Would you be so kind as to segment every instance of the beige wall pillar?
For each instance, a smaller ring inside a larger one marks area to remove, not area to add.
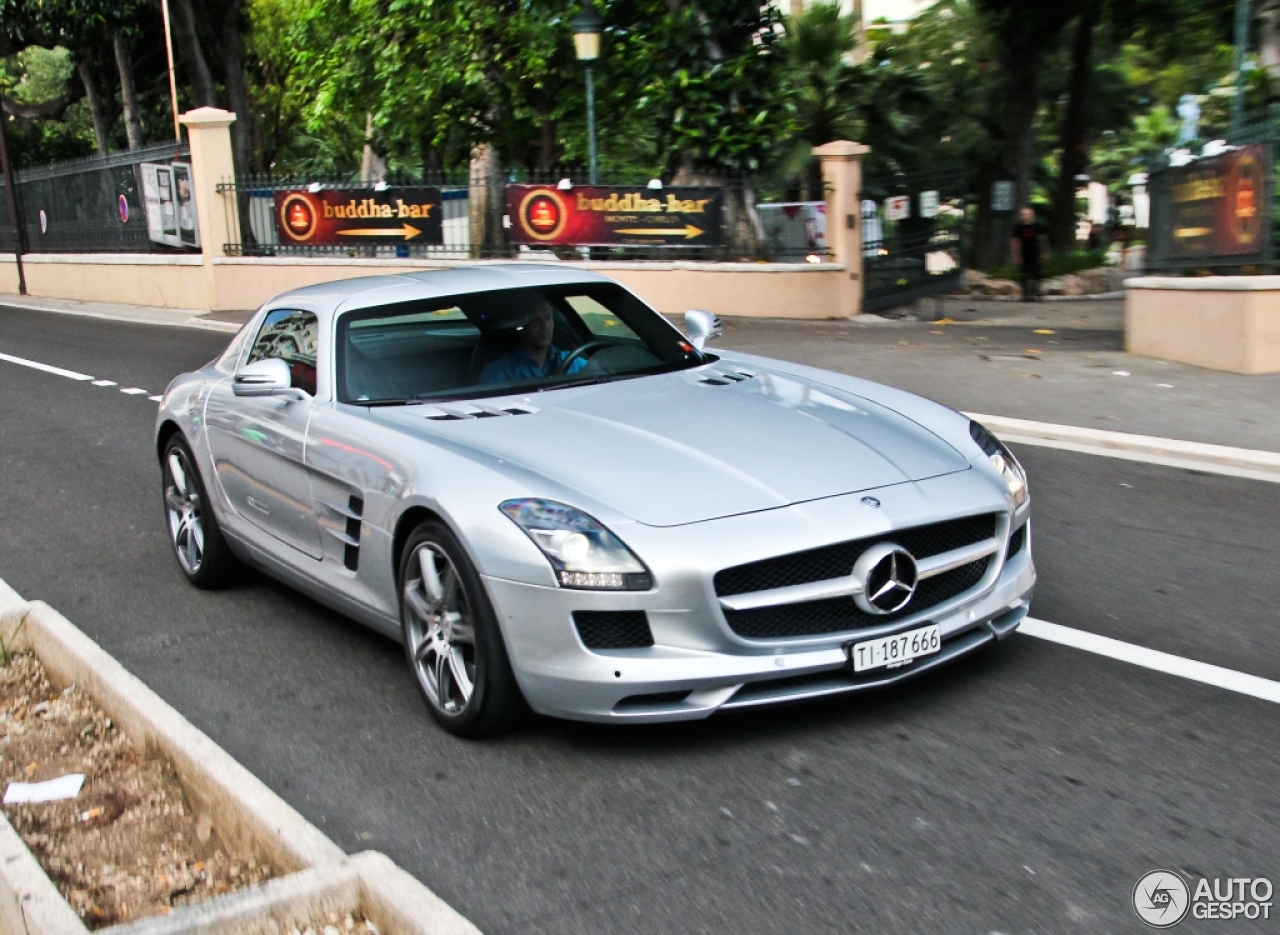
[[[861,174],[861,159],[870,149],[865,145],[850,141],[837,141],[813,148],[812,153],[820,159],[826,191],[827,240],[835,262],[845,265],[846,272],[838,293],[836,315],[851,316],[861,312],[863,282],[860,208]]]
[[[212,107],[201,107],[181,115],[180,122],[186,126],[190,149],[198,219],[207,286],[207,309],[217,308],[213,258],[226,255],[225,244],[241,240],[237,201],[234,192],[220,193],[216,189],[220,182],[232,182],[235,178],[235,168],[229,127],[236,118],[233,113]]]

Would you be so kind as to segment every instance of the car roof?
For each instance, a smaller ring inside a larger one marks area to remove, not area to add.
[[[273,308],[300,307],[324,316],[352,310],[426,299],[435,299],[478,292],[517,288],[611,282],[607,277],[591,271],[547,262],[506,263],[483,263],[460,267],[351,278],[304,287],[275,296],[266,305]]]

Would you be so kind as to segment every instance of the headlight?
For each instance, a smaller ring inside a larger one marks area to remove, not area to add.
[[[561,503],[539,499],[507,500],[498,508],[529,536],[550,562],[562,587],[580,589],[609,590],[649,590],[652,586],[652,578],[645,566],[612,532],[587,514]]]
[[[970,435],[988,457],[991,463],[1000,474],[1013,498],[1015,507],[1021,506],[1028,498],[1027,478],[1024,470],[1007,448],[981,424],[975,421],[970,421]]]

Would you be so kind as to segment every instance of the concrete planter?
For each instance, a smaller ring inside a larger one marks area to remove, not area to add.
[[[61,615],[43,602],[26,603],[0,580],[0,634],[9,650],[33,649],[55,686],[75,685],[92,698],[145,756],[161,757],[171,762],[193,809],[210,817],[224,842],[285,872],[268,883],[175,908],[173,912],[103,929],[117,935],[195,935],[269,935],[287,932],[292,920],[304,921],[314,911],[362,912],[385,935],[479,935],[474,926],[383,855],[371,851],[351,857]],[[89,932],[9,823],[0,814],[0,935],[85,935]]]

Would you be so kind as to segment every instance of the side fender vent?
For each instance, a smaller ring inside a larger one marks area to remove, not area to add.
[[[343,564],[348,570],[357,571],[358,565],[363,509],[364,505],[362,497],[351,495],[346,506],[326,500],[321,503],[337,516],[343,524],[341,529],[326,525],[324,530],[343,545]]]

